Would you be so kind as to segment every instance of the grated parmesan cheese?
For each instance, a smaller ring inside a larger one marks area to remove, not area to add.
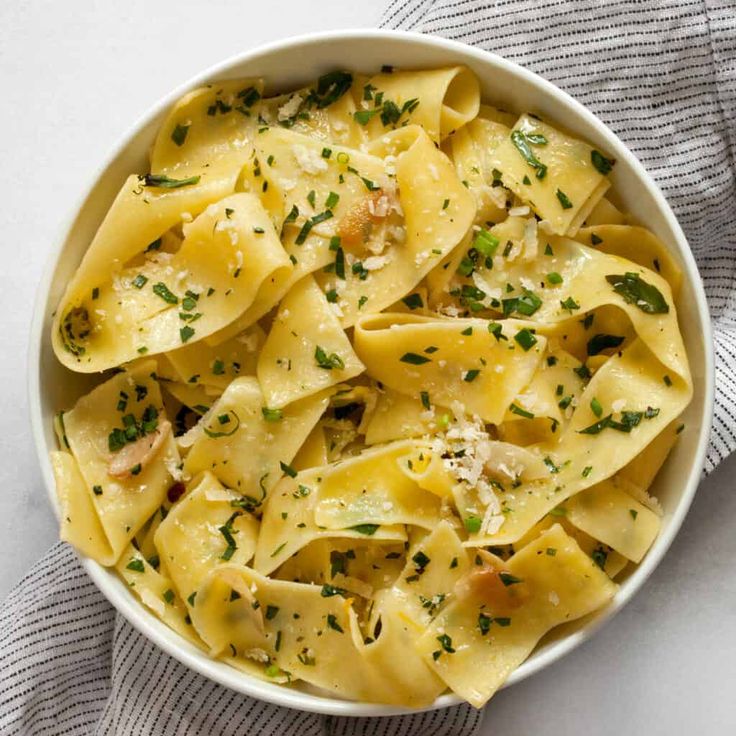
[[[292,151],[295,157],[298,166],[307,173],[313,174],[317,174],[327,170],[328,166],[327,162],[315,150],[300,144],[296,144],[292,146]]]
[[[529,218],[525,224],[523,240],[524,241],[523,260],[528,261],[532,261],[536,259],[538,254],[538,240],[537,223],[534,218]]]
[[[303,101],[301,95],[297,93],[290,97],[288,101],[278,109],[278,120],[283,121],[293,117],[298,111]]]
[[[363,267],[368,271],[374,271],[379,270],[389,263],[391,259],[387,254],[382,256],[371,256],[367,258],[363,262]]]
[[[264,650],[260,648],[252,648],[247,650],[243,651],[243,656],[249,659],[262,663],[266,664],[270,662],[270,657],[268,653]]]

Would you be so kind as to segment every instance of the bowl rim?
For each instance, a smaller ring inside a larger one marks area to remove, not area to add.
[[[127,128],[86,181],[56,233],[48,253],[35,296],[28,351],[28,396],[33,439],[47,493],[57,519],[59,513],[44,426],[40,368],[42,343],[47,337],[44,326],[52,279],[76,220],[94,186],[117,157],[127,148],[134,137],[185,93],[198,85],[228,74],[233,68],[276,53],[336,41],[393,39],[411,45],[437,48],[487,64],[495,65],[531,84],[550,97],[564,110],[593,127],[630,166],[652,195],[657,208],[675,237],[676,247],[695,294],[695,308],[703,340],[703,421],[698,431],[694,461],[683,484],[683,490],[665,531],[660,534],[643,560],[621,586],[608,606],[580,629],[555,642],[547,649],[527,660],[510,675],[504,687],[520,681],[543,669],[587,640],[624,607],[658,566],[680,529],[697,489],[708,444],[713,412],[715,384],[714,352],[710,316],[704,291],[695,260],[683,231],[659,187],[636,157],[606,124],[569,94],[537,74],[496,54],[457,41],[415,32],[366,28],[357,28],[308,33],[276,40],[230,56],[193,76],[156,101]],[[115,586],[111,572],[94,561],[77,554],[79,560],[99,590],[128,622],[163,651],[199,674],[232,690],[273,704],[327,715],[350,716],[385,716],[407,714],[457,705],[464,702],[455,694],[443,694],[427,707],[416,709],[353,701],[306,693],[256,679],[224,663],[213,660],[169,629],[121,586]]]

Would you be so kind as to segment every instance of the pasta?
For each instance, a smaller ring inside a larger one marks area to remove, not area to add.
[[[692,381],[675,308],[682,275],[666,244],[607,199],[615,161],[549,121],[481,104],[478,80],[468,68],[457,67],[417,71],[385,69],[371,76],[335,71],[294,92],[268,97],[262,80],[230,80],[191,91],[170,110],[155,139],[148,172],[127,178],[60,301],[50,337],[58,360],[73,371],[99,376],[98,385],[55,418],[59,447],[52,455],[64,541],[118,574],[144,606],[190,643],[251,677],[343,698],[411,707],[428,706],[446,689],[481,708],[551,629],[601,609],[616,595],[618,577],[643,560],[659,533],[661,509],[649,489],[683,427],[678,418],[692,397]]]

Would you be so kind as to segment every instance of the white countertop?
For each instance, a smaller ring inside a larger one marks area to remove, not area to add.
[[[1,250],[5,273],[0,290],[0,312],[4,326],[0,372],[0,599],[57,538],[56,524],[46,499],[31,437],[26,394],[27,340],[35,289],[48,252],[61,224],[93,171],[126,128],[158,98],[200,70],[247,47],[303,32],[375,25],[386,0],[299,2],[295,0],[239,1],[137,0],[72,3],[31,0],[0,4],[0,88],[3,100],[0,128],[3,156],[0,183]],[[734,458],[700,486],[693,508],[666,559],[636,598],[591,641],[540,674],[495,696],[485,715],[483,735],[616,736],[699,734],[710,736],[736,733],[736,492],[730,472],[736,471]]]

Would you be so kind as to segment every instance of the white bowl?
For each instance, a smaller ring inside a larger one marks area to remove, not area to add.
[[[661,561],[683,521],[699,481],[711,423],[714,386],[713,352],[709,314],[697,267],[683,233],[663,195],[637,159],[605,125],[579,103],[544,79],[496,55],[440,38],[401,32],[360,30],[320,33],[281,41],[246,52],[209,69],[172,92],[135,123],[90,181],[90,186],[54,244],[38,292],[32,329],[29,362],[29,388],[34,438],[51,503],[59,516],[48,452],[56,446],[51,420],[56,411],[70,406],[95,379],[67,371],[55,358],[50,343],[51,318],[65,285],[79,263],[107,209],[128,173],[147,171],[147,153],[166,111],[184,92],[208,82],[226,78],[264,76],[269,91],[294,88],[338,67],[370,72],[387,63],[400,67],[426,68],[461,63],[473,69],[480,79],[484,99],[514,111],[533,111],[589,141],[618,159],[612,182],[627,210],[669,245],[685,276],[679,300],[679,318],[693,372],[694,398],[682,419],[687,427],[652,488],[665,510],[660,534],[642,563],[625,576],[613,601],[601,611],[569,626],[564,632],[548,637],[510,677],[507,684],[518,682],[558,659],[584,641],[630,599]],[[167,653],[208,678],[237,691],[273,703],[319,713],[356,716],[381,716],[406,713],[408,709],[324,697],[257,680],[209,657],[184,640],[143,607],[117,576],[90,559],[80,561],[102,593],[133,626]],[[430,708],[446,707],[460,702],[455,695],[441,695]]]

